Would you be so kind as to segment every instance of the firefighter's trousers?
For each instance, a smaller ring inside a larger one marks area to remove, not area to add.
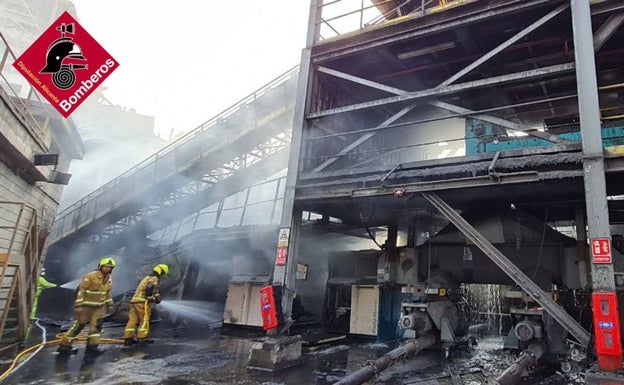
[[[89,324],[89,332],[87,342],[88,345],[97,345],[101,336],[103,319],[105,312],[104,306],[83,306],[80,308],[76,308],[75,320],[70,328],[62,338],[60,345],[63,346],[71,346],[72,342],[87,324]]]
[[[150,309],[148,301],[141,302],[131,303],[129,310],[129,318],[124,335],[124,339],[133,338],[135,334],[135,329],[138,327],[137,339],[144,339],[148,337],[150,330]]]

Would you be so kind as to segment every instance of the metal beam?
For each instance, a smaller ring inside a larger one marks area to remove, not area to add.
[[[453,29],[459,27],[473,24],[482,21],[519,12],[525,9],[530,9],[554,2],[551,0],[533,0],[531,1],[521,1],[511,5],[495,6],[490,7],[478,13],[469,15],[466,17],[459,17],[453,18],[446,22],[438,22],[401,33],[395,34],[359,44],[354,45],[350,45],[346,48],[338,48],[316,55],[313,59],[313,63],[317,64],[324,61],[352,54],[361,51],[381,46],[386,46],[398,42],[430,35]]]
[[[459,189],[463,190],[469,188],[489,186],[498,186],[510,184],[523,184],[539,182],[542,179],[540,173],[533,171],[525,171],[527,172],[501,173],[495,180],[488,175],[484,176],[438,180],[410,183],[403,183],[399,185],[392,186],[384,186],[365,188],[353,189],[350,195],[354,198],[382,196],[392,195],[395,190],[399,188],[404,190],[404,194],[438,191],[445,191]]]
[[[449,85],[453,83],[476,68],[507,48],[520,39],[544,24],[569,7],[569,4],[565,3],[555,9],[539,19],[519,32],[466,67],[439,85],[439,87]]]
[[[421,193],[424,198],[428,201],[447,219],[485,254],[504,272],[530,296],[540,305],[566,330],[584,346],[588,346],[590,339],[590,333],[586,330],[547,294],[522,271],[460,215],[456,212],[445,202],[434,193]]]
[[[401,90],[402,93],[396,96],[335,108],[313,113],[307,115],[308,120],[340,113],[375,107],[392,103],[414,100],[418,100],[443,95],[500,84],[518,80],[528,80],[541,77],[560,74],[564,72],[571,72],[574,68],[574,63],[566,63],[537,69],[519,72],[473,81],[447,86],[412,92],[406,92]],[[386,90],[391,87],[385,86]],[[396,89],[397,94],[400,89]]]
[[[551,134],[547,132],[535,131],[525,132],[525,126],[508,120],[491,116],[489,115],[479,114],[472,117],[505,127],[513,131],[520,132],[524,132],[529,135],[547,140],[554,143],[563,143],[565,140],[556,135]],[[458,114],[469,115],[476,111],[474,111],[448,103],[439,101],[431,101],[430,104],[435,106]]]
[[[397,94],[397,95],[405,93],[406,91],[393,87],[352,75],[325,67],[319,66],[316,71],[323,73],[336,77],[340,78],[359,84],[367,86],[373,88],[385,91],[392,94]]]
[[[414,94],[398,88],[389,86],[338,71],[329,69],[322,67],[324,73],[347,80],[378,89],[401,96],[402,95]],[[476,118],[496,124],[514,131],[525,132],[527,127],[511,121],[487,115],[477,115]],[[442,108],[457,114],[469,115],[476,112],[474,111],[447,103],[434,100],[426,100],[425,102],[436,107]],[[564,140],[555,135],[537,131],[532,131],[527,134],[556,143],[564,142]],[[524,78],[527,72],[531,72],[536,70],[521,72],[518,78]],[[440,87],[441,89],[452,88],[461,86],[461,84],[453,86],[446,86]],[[418,92],[435,92],[438,88],[431,89]],[[384,126],[372,128],[376,130]],[[572,66],[571,63],[566,66]],[[374,135],[370,135],[367,139]]]
[[[348,153],[378,133],[376,132],[372,132],[363,135],[351,144],[344,148],[332,157],[328,159],[314,169],[313,172],[319,172],[321,171],[339,159],[344,155]],[[410,111],[417,106],[417,104],[413,104],[404,108],[383,122],[375,128],[381,128],[390,125],[402,117]]]
[[[617,30],[621,26],[624,21],[624,13],[621,13],[610,16],[608,19],[594,34],[594,52],[598,52],[606,42]]]
[[[615,1],[591,2],[591,15],[598,15],[603,13],[607,13],[617,11],[624,10],[624,5],[621,1],[613,0]]]

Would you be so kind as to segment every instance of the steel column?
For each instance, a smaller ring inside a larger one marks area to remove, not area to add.
[[[282,286],[282,310],[284,324],[289,325],[292,320],[292,303],[295,291],[295,274],[297,247],[299,232],[301,224],[301,210],[294,207],[296,182],[298,178],[303,132],[306,126],[305,113],[311,74],[311,48],[318,38],[319,30],[318,22],[321,18],[321,8],[322,0],[311,0],[306,43],[306,48],[302,51],[296,98],[294,110],[292,135],[282,213],[280,224],[280,228],[290,228],[290,237],[285,265],[274,265],[273,284]],[[270,330],[269,334],[276,334],[276,330]]]
[[[600,116],[593,42],[592,37],[592,27],[588,3],[583,0],[572,0],[572,16],[574,35],[575,53],[578,95],[584,163],[584,171],[585,191],[589,238],[604,237],[610,237],[609,219],[608,212],[603,150],[600,121]],[[610,264],[592,265],[593,285],[593,290],[615,290],[613,271],[613,266]]]
[[[445,202],[434,193],[421,193],[424,198],[428,201],[460,231],[489,257],[492,261],[530,296],[539,304],[566,330],[584,346],[588,346],[590,339],[590,334],[573,318],[561,307],[552,300],[550,296],[546,293],[536,284],[520,269],[503,254],[460,215],[456,212]]]
[[[585,0],[571,0],[572,8],[572,19],[574,39],[577,83],[583,155],[585,195],[589,238],[610,238],[609,215],[608,211],[603,149],[594,51],[594,42],[592,36],[592,25],[589,2]],[[600,291],[615,292],[614,272],[612,263],[605,263],[595,264],[592,257],[592,285],[594,292]],[[610,364],[617,362],[617,367],[622,368],[622,353],[620,349],[619,356],[606,356],[598,354],[599,367],[604,370],[610,368]],[[619,320],[619,316],[615,310],[615,318]],[[596,324],[596,315],[594,313],[594,323]]]

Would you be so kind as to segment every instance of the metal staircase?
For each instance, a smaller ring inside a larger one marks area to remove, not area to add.
[[[24,339],[28,326],[28,315],[35,296],[38,268],[41,256],[39,226],[37,213],[35,208],[22,202],[14,202],[0,201],[0,339],[0,348],[3,349],[19,343]]]
[[[101,242],[138,233],[145,235],[189,214],[220,200],[226,195],[249,187],[283,169],[287,164],[298,71],[297,67],[287,72],[144,161],[67,208],[57,215],[50,237],[51,244],[61,241],[70,242],[74,237],[87,235],[93,241]]]
[[[0,345],[9,345],[21,341],[24,336],[26,326],[24,322],[20,322],[25,317],[21,316],[24,312],[23,303],[20,299],[20,272],[19,265],[15,264],[11,264],[5,259],[0,262],[2,270],[0,284],[0,309],[2,309],[0,321]]]

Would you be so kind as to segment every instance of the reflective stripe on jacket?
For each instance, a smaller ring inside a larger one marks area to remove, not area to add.
[[[101,271],[97,270],[85,275],[80,283],[76,297],[75,306],[89,306],[100,307],[106,305],[112,305],[113,303],[111,296],[112,281],[109,275],[105,276]]]
[[[158,277],[149,275],[143,278],[140,282],[138,286],[134,295],[131,300],[131,303],[135,303],[148,301],[152,302],[159,294],[159,281]],[[152,293],[147,293],[149,285],[153,286],[152,287]]]

